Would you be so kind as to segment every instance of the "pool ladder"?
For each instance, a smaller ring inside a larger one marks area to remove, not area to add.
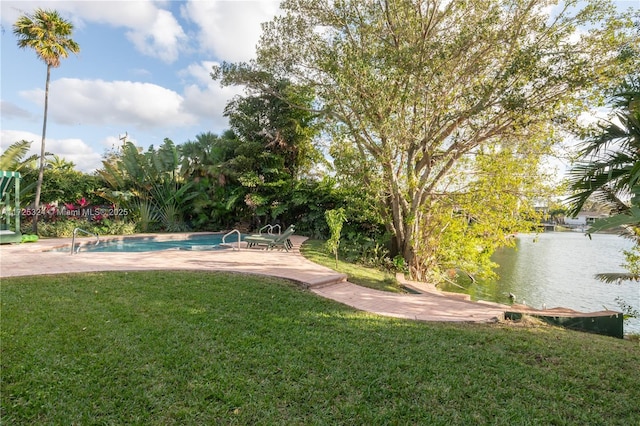
[[[230,236],[235,233],[236,234],[238,235],[237,247],[236,250],[240,250],[241,234],[239,230],[235,229],[233,229],[233,230],[224,235],[222,239],[222,244],[227,244],[226,241],[226,237],[229,236]]]
[[[270,225],[272,224],[268,224],[259,229],[259,234],[263,234],[261,233],[266,230],[268,235],[274,235],[274,228],[275,230],[277,227],[278,235],[282,234],[281,233],[281,228],[280,224]]]
[[[97,233],[93,233],[85,230],[78,227],[76,227],[73,232],[73,234],[70,253],[72,255],[74,254],[75,242],[76,236],[78,232],[79,231],[91,236],[95,236],[96,238],[96,245],[100,244],[99,243],[99,237]],[[78,253],[80,249],[80,244],[77,249],[76,248],[75,253]]]

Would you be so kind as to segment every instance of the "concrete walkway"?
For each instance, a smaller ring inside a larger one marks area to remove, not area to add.
[[[190,270],[238,272],[272,276],[293,280],[319,295],[353,307],[357,309],[392,317],[426,321],[493,322],[503,318],[507,306],[489,303],[478,303],[463,299],[458,295],[444,294],[432,288],[422,288],[427,291],[422,294],[401,294],[379,291],[359,286],[348,282],[345,275],[309,261],[300,254],[299,247],[306,237],[292,236],[294,247],[290,252],[249,248],[243,243],[236,249],[209,251],[168,250],[151,252],[127,253],[104,253],[100,252],[69,254],[71,239],[45,239],[36,243],[0,246],[0,278],[48,274],[126,270]],[[83,243],[90,244],[96,239],[88,238],[78,238]],[[48,251],[59,247],[65,251]]]

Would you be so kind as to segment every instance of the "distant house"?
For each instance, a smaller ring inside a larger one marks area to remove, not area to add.
[[[564,220],[565,225],[570,226],[577,226],[577,227],[590,225],[598,219],[603,218],[609,217],[609,215],[598,212],[592,211],[581,211],[574,217],[565,217]]]

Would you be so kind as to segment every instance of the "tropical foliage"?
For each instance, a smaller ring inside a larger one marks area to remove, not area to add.
[[[97,192],[117,208],[132,212],[132,218],[137,220],[141,231],[148,231],[154,229],[162,229],[168,231],[186,231],[188,227],[184,220],[188,206],[187,202],[197,195],[192,190],[193,182],[185,182],[179,172],[180,159],[179,150],[171,140],[167,139],[157,150],[152,145],[144,152],[131,142],[125,140],[119,150],[108,155],[98,173],[106,185]]]
[[[34,155],[25,158],[31,146],[31,141],[21,140],[10,145],[0,156],[0,170],[23,172],[29,168],[33,168],[36,163],[38,157]]]
[[[21,140],[10,145],[0,156],[0,170],[9,171],[15,171],[19,172],[23,175],[27,172],[34,168],[37,160],[37,156],[32,156],[25,158],[31,146],[31,141]],[[29,198],[29,195],[33,193],[35,186],[23,181],[20,188],[20,198],[22,203]]]
[[[619,89],[612,99],[613,114],[610,119],[600,121],[593,133],[584,143],[579,155],[581,159],[571,170],[571,188],[575,193],[568,200],[571,205],[573,214],[577,214],[587,201],[594,201],[608,206],[611,212],[624,212],[630,208],[629,199],[635,186],[640,185],[640,76],[630,77]]]
[[[41,193],[42,204],[61,203],[86,197],[88,204],[99,204],[105,201],[94,193],[100,185],[100,180],[95,176],[86,174],[75,170],[75,164],[50,153],[45,153],[45,165],[43,175],[43,183]],[[32,142],[21,140],[10,145],[0,156],[0,170],[20,171],[22,179],[20,196],[22,205],[34,207],[35,203],[35,191],[39,172],[37,155],[27,156]]]

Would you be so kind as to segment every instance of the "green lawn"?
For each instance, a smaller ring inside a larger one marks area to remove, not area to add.
[[[317,240],[306,240],[303,244],[300,249],[304,257],[314,262],[348,275],[348,280],[353,283],[370,288],[392,292],[404,292],[395,278],[393,274],[376,269],[343,261],[339,258],[337,268],[334,257],[328,253],[325,247],[325,241]]]
[[[1,424],[134,424],[147,425],[270,424],[294,425],[339,424],[501,424],[506,425],[537,424],[637,424],[640,414],[640,346],[635,342],[544,327],[422,323],[381,317],[360,312],[319,297],[287,281],[236,274],[193,272],[118,272],[2,279],[1,285]]]

